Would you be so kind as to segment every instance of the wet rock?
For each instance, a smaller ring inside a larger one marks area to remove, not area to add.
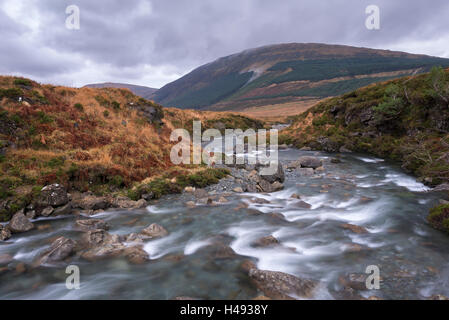
[[[305,146],[305,147],[300,148],[300,151],[309,151],[313,150],[309,147]]]
[[[242,188],[241,187],[237,187],[233,189],[234,192],[239,193],[243,193],[244,192]]]
[[[0,241],[4,241],[8,240],[11,236],[11,231],[7,228],[3,227],[3,225],[0,225]]]
[[[292,199],[301,199],[300,195],[299,195],[295,193],[294,193],[289,197]]]
[[[26,232],[32,230],[34,227],[33,223],[30,222],[28,218],[24,215],[23,210],[21,210],[15,214],[10,221],[7,227],[12,233],[17,233]]]
[[[302,209],[310,209],[312,207],[309,203],[302,201],[300,201],[296,203],[295,202],[294,206]]]
[[[197,199],[204,198],[208,197],[209,194],[208,193],[205,189],[196,189],[193,194],[194,194],[194,195]]]
[[[16,274],[19,275],[25,273],[27,271],[27,267],[26,267],[25,263],[21,262],[16,265],[15,270]]]
[[[140,209],[145,207],[148,205],[146,200],[145,199],[141,199],[136,201],[130,199],[126,197],[116,197],[118,198],[114,198],[110,201],[110,205],[113,207],[123,209]]]
[[[189,202],[186,202],[186,206],[190,208],[192,208],[196,207],[196,206],[195,202],[191,201],[187,201]]]
[[[5,265],[9,264],[12,260],[13,262],[13,257],[11,255],[7,254],[0,254],[0,265]]]
[[[54,211],[54,208],[50,206],[45,208],[41,211],[40,215],[46,217],[50,216]]]
[[[261,204],[270,204],[270,201],[267,200],[263,198],[256,198],[251,200],[252,203]]]
[[[246,211],[248,215],[254,216],[258,216],[263,214],[264,213],[260,211],[255,209],[247,209]]]
[[[109,203],[106,197],[99,197],[91,195],[85,195],[79,199],[72,201],[72,206],[75,208],[79,208],[85,210],[101,210],[106,209],[109,205]]]
[[[140,234],[147,237],[154,238],[164,237],[164,236],[168,235],[168,231],[163,227],[155,223],[154,223],[149,226],[141,231]]]
[[[315,169],[315,173],[318,173],[326,171],[324,170],[326,169],[322,166],[319,167]]]
[[[333,158],[329,161],[332,161],[330,162],[336,164],[341,163],[341,160],[338,158]]]
[[[317,281],[306,279],[302,279],[292,275],[280,272],[262,270],[254,269],[249,270],[249,276],[258,289],[262,291],[269,298],[280,300],[291,300],[299,298],[311,298],[314,292],[317,288],[319,284]]]
[[[298,159],[298,161],[299,165],[304,168],[310,168],[315,169],[321,166],[322,166],[322,161],[319,159],[315,157],[307,156],[303,156]]]
[[[219,198],[218,202],[221,203],[226,203],[229,201],[224,197],[223,196]]]
[[[352,273],[345,276],[343,276],[339,277],[339,282],[342,286],[356,290],[367,290],[366,285],[366,280],[368,276],[369,275],[365,274]]]
[[[51,224],[40,224],[37,226],[37,230],[41,231],[46,230],[52,229],[51,228]]]
[[[71,213],[72,211],[72,205],[70,202],[65,205],[62,206],[55,209],[53,213],[54,216],[61,215],[66,215]]]
[[[272,299],[263,295],[259,295],[261,296],[258,296],[252,299],[253,300],[257,301],[262,300],[272,300]]]
[[[235,251],[229,246],[225,244],[221,243],[215,243],[205,247],[204,250],[206,250],[213,259],[219,259],[217,260],[234,258],[236,255]]]
[[[341,227],[345,229],[347,229],[355,233],[360,234],[365,234],[369,232],[363,227],[351,224],[342,224]]]
[[[275,182],[271,184],[271,191],[265,191],[268,192],[274,192],[279,191],[284,189],[283,183],[282,185],[280,182],[276,181]]]
[[[284,221],[285,217],[283,214],[279,213],[278,213],[272,212],[274,213],[268,213],[267,215],[271,218],[275,220]]]
[[[244,260],[240,265],[240,269],[241,269],[246,273],[250,273],[248,272],[252,269],[257,269],[257,267],[255,263],[250,260]]]
[[[259,239],[252,245],[255,247],[267,247],[277,245],[279,244],[279,240],[274,237],[275,236],[269,235],[271,236],[266,236]]]
[[[55,207],[64,205],[68,203],[69,201],[66,190],[65,191],[64,187],[58,184],[51,184],[53,185],[48,185],[42,188],[41,192],[37,200],[37,204],[42,207],[46,207],[51,206]]]
[[[128,247],[123,250],[123,254],[128,260],[130,262],[134,264],[142,264],[148,261],[149,257],[148,253],[144,250],[142,246],[131,246],[133,247]]]
[[[300,176],[313,176],[315,172],[314,173],[314,169],[310,168],[297,168],[296,171]]]
[[[282,145],[278,145],[278,150],[283,150],[288,149],[288,146],[285,144],[280,144]]]
[[[54,241],[51,245],[49,249],[44,252],[38,259],[36,263],[37,265],[48,264],[59,262],[64,260],[73,255],[76,246],[76,242],[70,239],[64,237],[60,237]]]
[[[196,190],[195,187],[189,186],[188,186],[184,188],[184,191],[190,193],[192,193]]]
[[[75,227],[80,230],[83,231],[97,230],[98,229],[105,230],[109,230],[109,226],[108,223],[102,220],[98,219],[85,219],[81,220],[77,220],[75,223]]]
[[[94,246],[105,245],[103,244],[118,242],[118,238],[113,237],[106,231],[102,229],[95,229],[97,230],[92,230],[88,231],[84,234],[83,235],[81,239],[84,244],[90,247]]]
[[[276,172],[272,174],[266,174],[262,175],[262,169],[265,167],[259,166],[261,165],[256,166],[258,173],[262,178],[270,183],[278,182],[283,183],[285,180],[285,176],[281,162],[278,162]],[[265,169],[266,170],[268,167],[265,168]]]

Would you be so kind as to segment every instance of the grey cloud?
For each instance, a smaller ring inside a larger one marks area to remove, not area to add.
[[[269,44],[287,42],[319,42],[381,48],[387,49],[398,45],[406,51],[408,41],[425,42],[442,38],[449,40],[449,4],[446,0],[424,1],[355,0],[337,1],[287,0],[280,1],[260,0],[189,0],[132,0],[128,1],[50,0],[35,1],[21,0],[27,5],[39,11],[39,28],[34,30],[33,54],[25,52],[27,47],[26,36],[28,26],[7,16],[0,10],[0,37],[8,41],[0,53],[0,72],[16,72],[33,75],[48,81],[69,78],[71,74],[79,77],[77,83],[84,81],[131,81],[152,86],[156,84],[141,81],[153,81],[159,85],[198,66],[220,57],[250,48]],[[365,28],[365,7],[371,4],[379,5],[381,12],[381,30],[371,32]],[[65,8],[72,4],[78,5],[81,11],[81,29],[77,31],[65,29]],[[151,66],[158,78],[143,73],[149,70],[144,66]],[[438,55],[442,50],[428,48],[426,53]],[[159,76],[169,69],[170,75]],[[14,0],[0,0],[5,4]]]

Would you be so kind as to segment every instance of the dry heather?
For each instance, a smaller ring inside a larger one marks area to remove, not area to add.
[[[175,109],[165,109],[151,101],[136,96],[126,89],[107,88],[103,89],[83,88],[79,89],[39,84],[28,79],[9,77],[0,77],[0,207],[0,214],[11,213],[27,202],[21,191],[39,190],[41,186],[52,183],[63,183],[69,190],[90,191],[105,193],[130,188],[137,182],[169,172],[184,172],[192,166],[174,168],[169,158],[171,146],[169,139],[172,129],[183,127],[191,130],[193,119],[202,120],[204,129],[216,126],[217,128],[254,125],[253,121],[241,116],[222,113],[183,111]],[[16,202],[18,195],[23,201]],[[255,122],[256,126],[262,126],[260,122]],[[32,196],[27,194],[25,198]]]

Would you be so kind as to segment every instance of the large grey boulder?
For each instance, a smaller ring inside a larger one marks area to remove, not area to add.
[[[50,248],[43,253],[38,260],[36,264],[39,265],[59,262],[64,260],[74,254],[75,248],[77,243],[71,239],[63,237],[59,237],[51,244]]]
[[[26,232],[32,230],[34,227],[33,223],[31,223],[24,213],[24,210],[21,210],[15,214],[10,221],[7,227],[13,233],[17,233]]]
[[[299,163],[300,167],[307,168],[311,168],[315,169],[322,166],[322,162],[319,158],[308,156],[303,156],[298,159],[298,165]]]
[[[42,188],[41,192],[37,200],[37,204],[42,207],[46,207],[51,206],[55,207],[64,205],[68,203],[69,199],[66,191],[64,187],[58,184],[51,184],[53,185],[48,185]]]

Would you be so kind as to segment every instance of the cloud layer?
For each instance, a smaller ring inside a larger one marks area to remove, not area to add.
[[[158,87],[174,80],[198,66],[224,56],[250,48],[274,43],[297,42],[314,42],[351,45],[395,50],[449,57],[449,2],[445,0],[434,0],[430,3],[416,0],[322,0],[285,0],[281,1],[261,0],[130,0],[126,1],[114,0],[0,0],[0,74],[11,74],[27,76],[42,82],[75,86],[81,86],[87,83],[109,81],[130,83]],[[365,28],[365,8],[372,4],[379,5],[381,22],[380,30],[372,31]],[[70,30],[65,27],[66,7],[74,4],[80,8],[80,30]]]

